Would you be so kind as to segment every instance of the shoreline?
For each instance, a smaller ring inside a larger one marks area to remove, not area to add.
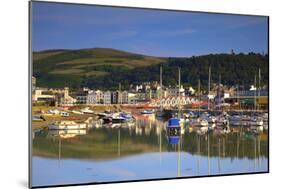
[[[128,106],[120,105],[103,105],[91,106],[82,105],[78,106],[74,106],[70,108],[61,107],[49,106],[32,106],[32,116],[38,116],[42,115],[44,117],[45,121],[33,121],[32,119],[32,130],[41,129],[46,129],[48,128],[48,124],[53,122],[62,120],[85,121],[90,117],[92,117],[95,121],[99,120],[97,118],[96,112],[97,113],[105,111],[125,111],[129,112],[133,114],[140,114],[140,112],[144,109],[154,109],[152,108],[137,108]],[[231,109],[225,110],[212,110],[193,108],[189,108],[191,109],[181,109],[180,111],[184,112],[186,111],[217,112],[221,112],[225,111],[229,112],[233,112],[242,113],[240,112],[249,113],[268,113],[268,110],[260,110],[256,111],[252,110]],[[87,107],[88,107],[96,113],[93,114],[75,114],[70,111],[80,109]],[[65,117],[58,115],[52,115],[47,113],[47,112],[52,109],[57,109],[61,111],[69,112],[69,116]],[[166,110],[164,111],[171,112],[175,112],[179,110],[177,109],[172,109],[170,110]]]

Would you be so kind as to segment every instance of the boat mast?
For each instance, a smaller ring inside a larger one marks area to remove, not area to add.
[[[120,104],[122,104],[122,96],[121,87],[121,83],[119,83],[119,90],[120,100]]]
[[[179,89],[178,93],[179,91],[178,96],[178,118],[180,118],[180,96],[181,82],[181,71],[179,66],[178,68],[178,81]]]
[[[255,108],[257,107],[256,104],[256,99],[257,101],[256,94],[256,89],[257,91],[256,82],[256,74],[254,77],[254,85],[255,89],[254,94],[254,101],[255,99],[254,104],[254,111],[256,112],[257,109]]]
[[[219,89],[218,87],[219,92],[218,90],[219,96],[219,112],[221,109],[221,72],[219,75],[219,87],[218,85]]]
[[[199,105],[199,110],[198,108],[199,115],[200,117],[201,104],[200,106],[201,100],[201,96],[200,92],[201,94],[200,90],[201,91],[200,87],[201,89],[200,82],[200,78],[198,81],[198,91]]]
[[[210,98],[209,100],[210,93],[210,89],[211,75],[211,66],[209,66],[209,72],[208,85],[208,110],[210,110]]]
[[[160,66],[160,110],[162,110],[162,91],[163,93],[162,86],[163,88],[162,83],[162,66]]]
[[[240,101],[239,88],[239,83],[237,86],[237,93],[236,97],[237,95],[237,100],[239,112],[240,112],[241,108],[240,110]]]
[[[259,82],[258,80],[259,85],[258,90],[258,96],[260,100],[260,95],[261,85],[260,81],[261,83],[261,70],[259,67],[259,77],[258,75],[259,79]],[[259,109],[259,104],[258,106],[258,111]]]

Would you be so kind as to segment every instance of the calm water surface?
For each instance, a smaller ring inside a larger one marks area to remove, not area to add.
[[[182,126],[178,144],[169,144],[166,128],[166,123],[149,116],[138,117],[135,124],[123,125],[106,125],[104,126],[97,124],[88,131],[72,131],[67,133],[60,131],[39,131],[34,134],[33,143],[33,157],[32,162],[33,186],[52,185],[97,182],[103,182],[160,178],[183,177],[252,172],[264,172],[268,170],[268,139],[267,130],[258,134],[251,132],[246,128],[240,127],[231,127],[231,132],[227,134],[223,134],[219,132],[213,132],[208,134],[204,134],[193,128]]]

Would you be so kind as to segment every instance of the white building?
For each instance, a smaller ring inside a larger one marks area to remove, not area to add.
[[[55,95],[54,95],[47,90],[49,89],[45,89],[41,88],[43,89],[35,89],[33,99],[34,102],[39,102],[54,101],[55,99]]]
[[[67,87],[65,87],[62,92],[61,99],[60,97],[59,104],[61,105],[70,106],[74,105],[77,101],[77,100],[69,95],[69,88]]]
[[[111,92],[109,91],[107,91],[103,93],[103,103],[106,104],[111,104]]]
[[[136,104],[137,98],[137,94],[135,93],[128,93],[128,104]]]
[[[97,91],[93,91],[87,95],[87,104],[91,105],[96,104],[103,104],[104,102],[104,95],[102,91],[98,90]]]
[[[172,88],[168,88],[167,91],[167,96],[179,96],[180,93],[180,96],[185,96],[185,90],[181,84],[180,90],[178,87]]]
[[[87,94],[86,93],[82,93],[77,95],[76,96],[76,103],[79,104],[87,104]]]
[[[197,99],[185,96],[178,97],[174,96],[168,96],[170,97],[163,98],[160,100],[161,99],[156,100],[152,103],[154,103],[153,105],[165,107],[169,108],[173,107],[177,107],[178,105],[183,106],[188,105],[192,105],[194,103],[198,103],[199,101]]]
[[[118,92],[118,104],[128,104],[128,92],[126,91],[121,91],[123,92]]]

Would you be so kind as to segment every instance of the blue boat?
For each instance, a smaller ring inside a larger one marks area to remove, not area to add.
[[[177,118],[170,118],[168,121],[168,125],[166,126],[171,127],[180,127],[180,120]]]
[[[172,118],[168,120],[167,130],[168,142],[170,144],[178,144],[180,139],[180,131],[181,129],[180,124],[180,120],[177,118]]]
[[[120,115],[122,117],[127,121],[130,122],[135,121],[135,120],[134,116],[130,114],[125,112],[121,112]]]
[[[172,136],[168,137],[168,144],[178,144],[179,142],[180,137],[179,136],[177,137],[170,137]]]

